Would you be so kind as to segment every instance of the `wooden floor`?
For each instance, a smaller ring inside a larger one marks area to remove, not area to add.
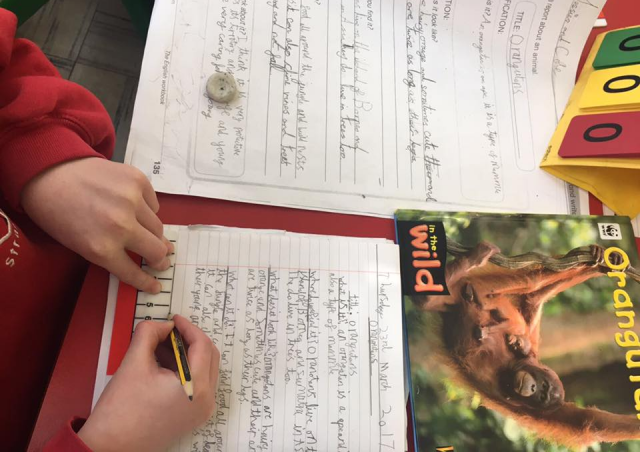
[[[19,28],[18,35],[36,42],[59,70],[62,76],[88,88],[102,101],[109,113],[116,128],[117,142],[113,160],[122,161],[125,153],[144,48],[144,41],[134,29],[128,15],[120,0],[51,0],[39,12]]]

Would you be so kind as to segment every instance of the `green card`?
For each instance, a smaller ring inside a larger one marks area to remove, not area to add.
[[[634,28],[626,29],[610,32],[606,35],[598,52],[594,61],[593,66],[595,70],[635,64],[640,63],[640,26]]]

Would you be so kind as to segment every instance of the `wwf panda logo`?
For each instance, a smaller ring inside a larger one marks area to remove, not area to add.
[[[598,223],[599,230],[600,234],[600,238],[604,240],[621,240],[622,238],[621,229],[619,224],[611,223]]]

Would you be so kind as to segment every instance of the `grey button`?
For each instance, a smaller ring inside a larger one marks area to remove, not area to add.
[[[238,91],[236,83],[232,74],[219,72],[210,76],[207,82],[206,88],[208,97],[217,102],[228,103],[232,101],[236,96]]]

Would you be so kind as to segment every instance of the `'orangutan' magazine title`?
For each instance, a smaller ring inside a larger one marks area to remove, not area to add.
[[[539,450],[550,451],[640,451],[640,411],[640,341],[635,324],[636,308],[633,301],[640,300],[640,268],[634,236],[629,220],[621,217],[581,217],[397,211],[396,218],[401,255],[408,356],[416,450],[430,451],[447,444],[456,450],[519,451]]]
[[[630,265],[630,260],[626,252],[619,248],[615,247],[611,247],[606,250],[604,254],[604,258],[607,265],[611,271],[606,274],[611,278],[616,279],[618,288],[613,293],[613,301],[616,317],[620,319],[617,324],[619,329],[624,333],[619,332],[615,333],[615,341],[620,347],[625,348],[633,347],[633,349],[626,352],[626,365],[628,369],[640,368],[640,339],[637,333],[632,330],[635,325],[635,315],[634,306],[630,296],[625,289],[627,282],[627,276],[626,272]],[[640,412],[640,387],[634,391],[635,410]],[[631,375],[629,378],[632,383],[640,383],[640,375]],[[640,414],[636,414],[638,420],[640,420]]]

